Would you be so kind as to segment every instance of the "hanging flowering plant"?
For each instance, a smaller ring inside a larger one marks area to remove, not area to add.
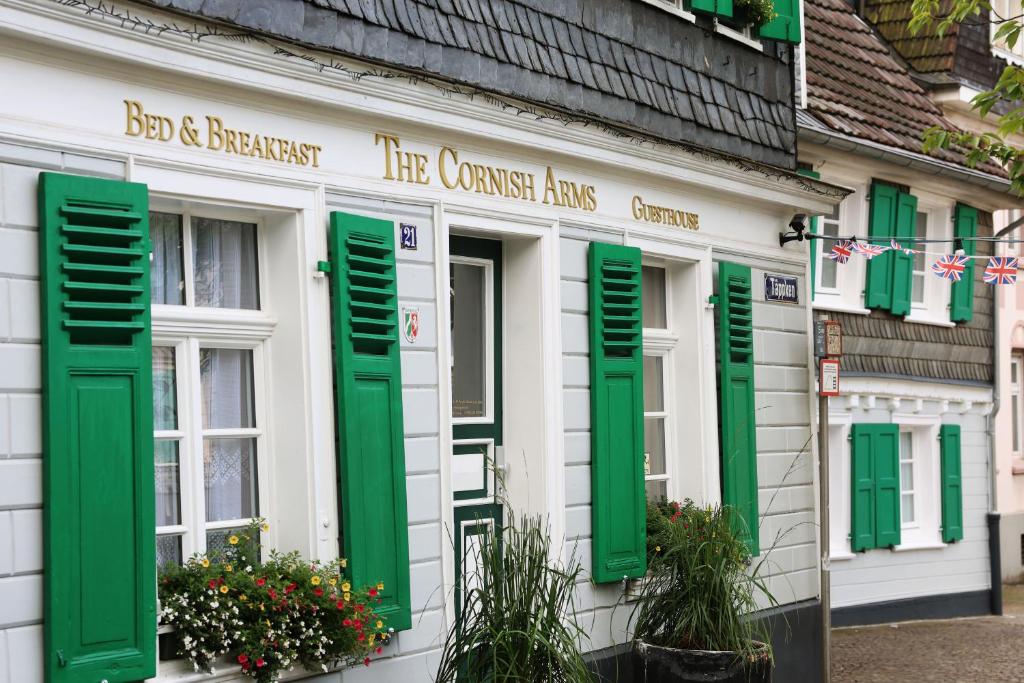
[[[375,612],[384,585],[355,589],[344,576],[345,559],[324,564],[302,560],[297,553],[281,554],[273,550],[265,562],[259,561],[259,532],[268,528],[263,520],[254,520],[247,528],[230,537],[226,552],[194,556],[183,565],[164,568],[159,579],[160,623],[173,626],[180,640],[179,655],[190,660],[196,670],[210,672],[217,658],[227,655],[240,669],[242,673],[260,683],[277,681],[282,672],[298,665],[312,671],[362,663],[369,666],[371,653],[380,653],[392,638],[383,619]]]

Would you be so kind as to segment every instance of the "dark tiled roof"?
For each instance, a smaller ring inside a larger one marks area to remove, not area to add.
[[[954,68],[960,24],[954,24],[940,37],[934,27],[924,29],[915,35],[909,29],[909,22],[912,16],[912,0],[866,0],[865,5],[865,17],[888,43],[903,57],[912,68],[921,73],[951,72]]]
[[[805,4],[808,111],[830,129],[839,133],[894,148],[917,153],[922,152],[922,135],[931,126],[954,127],[943,116],[941,110],[912,78],[907,68],[844,0],[807,0]],[[964,165],[963,157],[954,151],[938,150],[933,155],[945,161]],[[977,169],[1001,177],[1006,174],[995,165],[989,163]]]
[[[638,0],[139,0],[151,4],[301,44],[430,75],[637,130],[671,141],[688,143],[769,164],[792,168],[794,164],[795,133],[789,48],[769,42],[763,54]]]

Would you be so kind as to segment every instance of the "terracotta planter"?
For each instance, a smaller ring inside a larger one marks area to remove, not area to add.
[[[634,660],[635,664],[634,679],[635,683],[771,683],[772,666],[767,651],[762,644],[762,653],[751,658],[740,657],[735,652],[691,650],[661,647],[638,641],[634,645]]]

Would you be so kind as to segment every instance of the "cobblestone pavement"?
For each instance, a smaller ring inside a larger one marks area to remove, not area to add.
[[[997,683],[1024,682],[1024,586],[1005,586],[1004,591],[1004,616],[902,623],[877,626],[834,629],[832,637],[832,683]]]

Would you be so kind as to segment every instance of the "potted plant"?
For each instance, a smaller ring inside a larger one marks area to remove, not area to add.
[[[634,639],[637,667],[635,680],[665,683],[692,681],[713,681],[725,683],[767,682],[771,680],[772,656],[767,624],[750,616],[759,606],[757,599],[760,594],[769,605],[777,604],[755,568],[751,569],[751,558],[745,543],[734,531],[733,510],[728,507],[701,507],[688,500],[684,504],[665,502],[648,505],[648,546],[649,574],[641,583],[634,613],[635,622]]]
[[[260,561],[259,535],[268,528],[263,520],[255,520],[246,528],[230,536],[226,552],[193,556],[183,566],[170,565],[162,569],[159,580],[160,624],[174,628],[177,654],[189,660],[196,671],[213,672],[213,666],[222,660],[259,683],[277,681],[282,673],[298,664],[308,670],[325,672],[332,668],[360,663],[369,666],[371,653],[380,653],[392,636],[383,619],[374,612],[382,585],[354,588],[344,576],[346,564],[343,558],[327,564],[302,560],[297,553],[281,554],[271,550],[267,561]]]
[[[734,18],[736,22],[743,26],[749,26],[757,28],[766,24],[777,16],[774,7],[773,0],[734,0]]]
[[[586,636],[573,619],[575,585],[583,570],[574,557],[564,566],[550,562],[550,535],[538,518],[525,518],[519,522],[489,534],[478,552],[464,560],[463,566],[476,566],[465,579],[471,587],[463,598],[456,625],[448,634],[436,678],[439,683],[449,683],[456,680],[483,683],[541,681],[548,683],[591,683],[593,679],[581,655],[579,641]]]

